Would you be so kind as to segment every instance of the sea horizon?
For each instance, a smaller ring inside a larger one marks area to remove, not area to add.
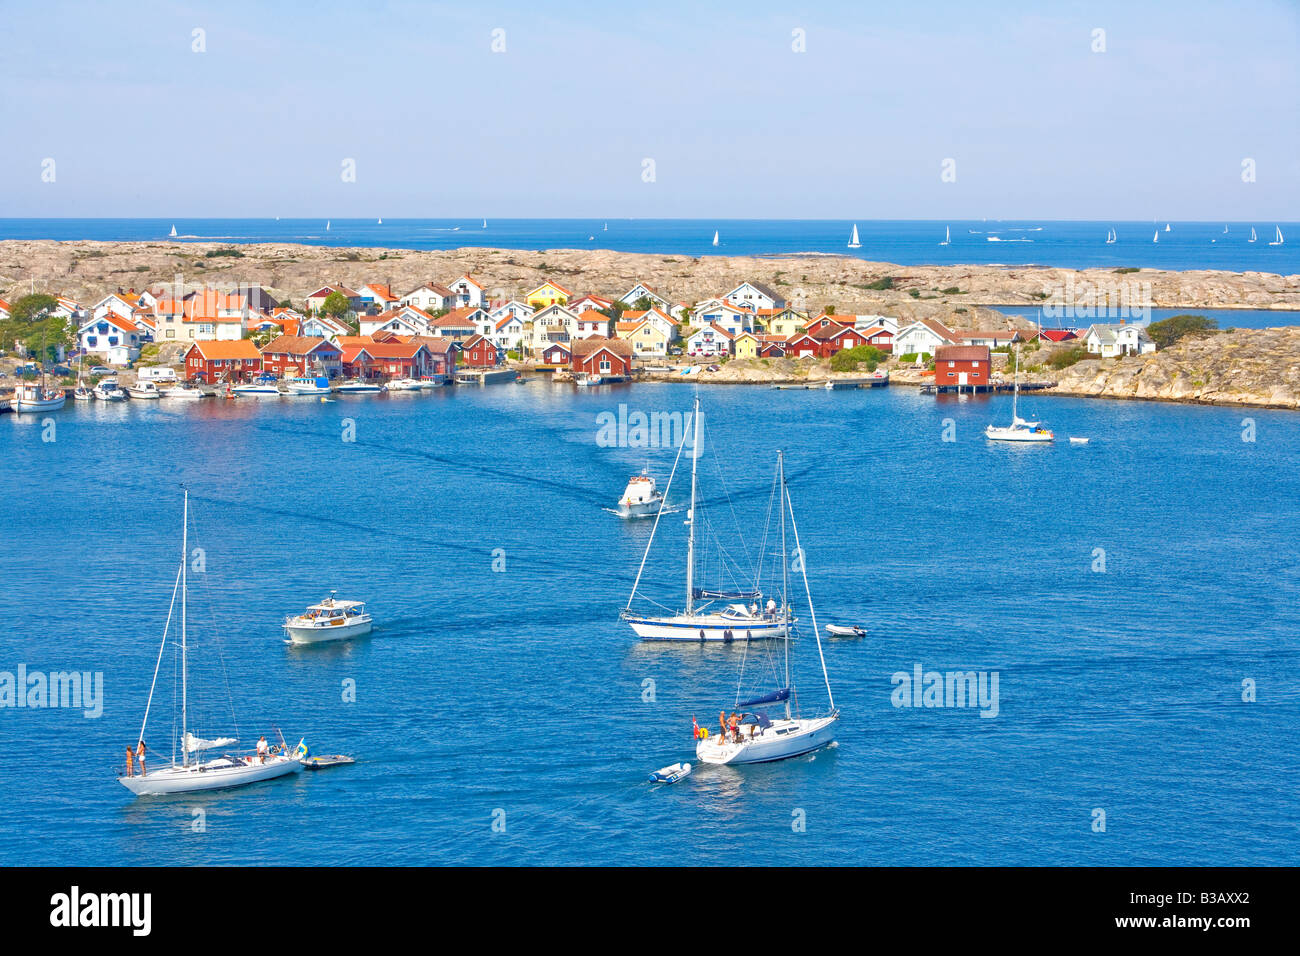
[[[582,250],[695,257],[718,256],[774,257],[840,256],[907,266],[963,265],[1077,268],[1138,268],[1272,273],[1284,275],[1300,274],[1299,223],[1289,221],[1067,220],[808,219],[554,218],[318,218],[127,217],[0,218],[0,241],[220,242],[235,245],[274,243],[416,250],[489,248],[537,251]],[[848,248],[852,229],[858,229],[860,247]],[[1283,243],[1273,245],[1280,229]],[[1116,241],[1106,242],[1112,228]]]

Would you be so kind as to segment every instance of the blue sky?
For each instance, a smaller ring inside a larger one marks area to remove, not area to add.
[[[95,3],[0,0],[7,30],[0,70],[0,118],[8,137],[0,156],[0,217],[93,216],[459,216],[767,218],[1300,219],[1300,5],[1295,2],[768,4],[762,2],[594,4],[347,2]],[[955,182],[941,181],[944,159],[955,160]],[[1255,161],[1255,182],[1242,182],[1244,159]],[[505,52],[492,52],[493,30],[504,30]],[[343,182],[343,163],[355,160],[356,182]],[[1105,52],[1092,52],[1097,28],[1105,30]],[[793,51],[795,30],[804,30],[806,53]],[[54,182],[41,181],[46,159],[54,159]],[[193,52],[195,29],[204,31],[205,52]],[[654,182],[642,179],[646,159],[654,160]]]

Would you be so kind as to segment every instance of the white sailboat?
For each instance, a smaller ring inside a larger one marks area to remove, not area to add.
[[[1280,230],[1280,226],[1276,227],[1276,236],[1275,240],[1268,243],[1271,246],[1280,246],[1284,244],[1284,239],[1282,231]]]
[[[1112,228],[1108,230],[1106,242],[1108,244],[1113,244],[1117,241],[1117,237],[1116,230]]]
[[[1249,243],[1253,243],[1257,241],[1257,237],[1256,232],[1254,227],[1252,225],[1250,238],[1248,241]]]
[[[603,231],[607,231],[608,229],[608,225],[606,221],[603,226],[602,232]]]
[[[383,223],[383,221],[381,217],[378,219],[377,225],[382,225]]]
[[[1158,243],[1159,237],[1159,230],[1157,229],[1153,236],[1153,243]]]
[[[720,235],[719,237],[719,232],[715,230],[715,234],[712,240],[712,245],[716,247],[719,245]]]
[[[487,224],[486,219],[482,219],[482,228],[485,229],[487,228]]]
[[[330,222],[328,219],[325,227],[326,231],[330,231]]]
[[[1054,434],[1049,430],[1041,428],[1039,421],[1026,421],[1018,416],[1018,371],[1019,347],[1015,354],[1015,365],[1013,395],[1013,414],[1011,426],[1000,426],[990,425],[986,427],[986,438],[991,440],[1038,443],[1054,441]]]
[[[944,246],[950,245],[950,227],[945,226],[945,239],[939,245]]]
[[[852,233],[848,244],[848,248],[855,249],[861,247],[859,236],[858,228],[856,224],[853,224]]]
[[[187,586],[188,550],[188,492],[186,492],[180,564],[138,741],[147,753],[144,741],[149,715],[178,593],[180,597],[180,643],[178,649],[180,670],[181,762],[177,764],[174,753],[168,765],[136,774],[118,776],[119,782],[137,796],[194,792],[232,788],[301,771],[304,765],[299,761],[308,755],[304,742],[292,754],[284,744],[275,753],[227,754],[211,760],[201,757],[202,751],[227,748],[239,742],[235,737],[198,738],[189,732],[188,688]]]
[[[689,437],[692,447],[690,508],[687,513],[688,536],[686,553],[684,610],[666,615],[642,615],[631,610],[664,510],[657,512],[643,559],[626,606],[620,615],[644,641],[717,641],[786,639],[793,620],[788,605],[779,607],[770,599],[766,609],[759,607],[763,595],[755,588],[746,589],[696,588],[695,579],[697,527],[699,523],[697,487],[701,414],[697,397],[690,427],[684,434],[663,496],[667,498],[683,450]],[[724,603],[720,611],[711,609],[716,603],[732,601],[740,603]]]
[[[174,223],[169,234],[170,237],[177,237],[178,233]]]
[[[786,516],[788,511],[800,571],[802,576],[828,700],[828,711],[813,717],[801,717],[797,707],[798,700],[790,667],[791,641],[785,641],[783,686],[771,692],[737,703],[737,709],[784,703],[784,716],[773,719],[763,710],[746,712],[738,718],[734,731],[726,731],[696,740],[696,755],[701,762],[713,764],[743,764],[769,762],[809,753],[833,742],[839,713],[835,705],[807,580],[806,566],[788,489],[785,480],[782,454],[778,452],[777,489],[779,500],[782,547],[782,603],[786,604],[790,555],[786,543]]]
[[[1171,231],[1171,227],[1169,223],[1167,223],[1164,231],[1167,233]]]

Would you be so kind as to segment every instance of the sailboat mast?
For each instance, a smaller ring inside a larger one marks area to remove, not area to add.
[[[188,489],[184,495],[184,522],[182,540],[182,555],[181,568],[182,580],[181,605],[182,699],[182,766],[188,766],[187,727],[187,608],[188,518]]]
[[[1015,364],[1013,374],[1013,427],[1018,417],[1018,374],[1019,348],[1017,347],[1015,355]]]
[[[788,604],[788,579],[789,557],[787,546],[785,520],[785,487],[783,451],[778,451],[778,488],[780,513],[782,555],[782,600],[779,612],[783,621],[786,617]],[[785,670],[784,686],[789,690],[790,684],[790,672],[789,651],[790,637],[788,627],[784,634]],[[786,720],[790,719],[790,700],[788,695],[785,705]]]
[[[700,430],[699,426],[700,412],[700,404],[698,396],[695,401],[693,418],[691,493],[686,571],[686,602],[685,613],[689,616],[693,611],[693,589],[696,513],[696,488]]]

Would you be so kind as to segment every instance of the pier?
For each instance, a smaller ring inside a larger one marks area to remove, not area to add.
[[[1014,391],[1015,387],[1013,383],[994,383],[986,385],[936,385],[932,383],[921,386],[921,394],[954,393],[1006,393]],[[1045,382],[1023,383],[1019,385],[1020,392],[1028,392],[1046,390],[1056,388],[1057,382]]]
[[[774,383],[773,388],[783,390],[811,390],[815,389],[840,390],[885,387],[889,385],[889,375],[864,378],[846,379],[834,379],[797,383]]]
[[[483,385],[502,384],[516,381],[518,374],[516,370],[508,368],[494,369],[474,369],[458,369],[455,374],[455,380],[457,385]]]

